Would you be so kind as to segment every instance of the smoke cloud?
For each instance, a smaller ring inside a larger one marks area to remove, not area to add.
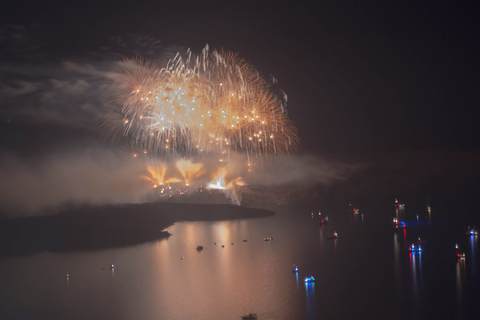
[[[143,201],[149,187],[138,178],[144,168],[137,162],[121,160],[115,152],[103,151],[82,151],[60,154],[25,160],[14,155],[3,156],[0,160],[0,202],[4,215],[8,216],[27,215],[42,213],[47,214],[62,204],[77,204],[90,203],[95,204],[137,202]]]
[[[0,161],[0,206],[4,217],[51,214],[66,204],[103,204],[138,203],[161,199],[155,196],[151,183],[141,177],[149,174],[146,169],[148,161],[127,156],[122,152],[109,149],[88,149],[59,153],[26,159],[12,154],[1,156]],[[248,186],[268,188],[298,183],[305,185],[328,184],[344,179],[354,170],[356,166],[335,164],[314,156],[291,156],[289,160],[272,160],[256,167],[250,166],[254,172],[249,174],[242,155],[235,155],[227,166],[227,174],[225,179],[227,184],[240,176],[247,184],[246,189],[235,182],[225,191],[225,197],[229,197],[234,204],[241,201],[242,193],[248,190]],[[203,173],[198,179],[197,185],[205,184],[213,178],[218,168],[212,165],[212,161],[206,160]],[[170,169],[170,176],[181,177],[174,169]]]

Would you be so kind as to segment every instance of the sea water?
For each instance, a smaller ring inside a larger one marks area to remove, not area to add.
[[[394,204],[390,203],[364,203],[356,215],[350,210],[347,203],[330,206],[263,206],[276,212],[274,216],[261,218],[202,222],[179,222],[166,229],[172,234],[170,238],[134,246],[82,252],[43,253],[22,257],[0,258],[0,319],[237,319],[247,312],[257,313],[259,319],[469,319],[478,317],[480,275],[479,270],[478,238],[466,235],[467,220],[457,217],[450,217],[441,206],[433,207],[430,218],[420,205],[416,209],[405,207],[406,230],[393,231]],[[410,253],[407,248],[420,237],[422,241],[422,253]],[[466,261],[459,261],[455,256],[455,242],[466,254]],[[317,279],[315,283],[305,283],[304,278],[311,274]],[[320,225],[318,219],[329,216],[328,224]],[[340,235],[336,241],[327,238],[336,231]],[[294,264],[298,266],[299,273],[292,272]],[[264,237],[272,237],[273,241],[264,241]],[[195,250],[198,245],[204,246],[203,250]],[[113,261],[115,269],[108,268]]]

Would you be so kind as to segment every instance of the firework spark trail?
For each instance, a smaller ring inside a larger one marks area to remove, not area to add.
[[[162,164],[154,165],[149,165],[148,164],[147,169],[150,175],[148,176],[143,175],[141,178],[154,183],[154,189],[155,187],[164,185],[166,182],[165,176],[166,174],[167,167],[165,164],[161,163]]]
[[[223,167],[222,166],[212,178],[212,182],[208,185],[208,188],[213,189],[225,190],[226,188],[225,181],[226,169]]]
[[[222,167],[212,174],[207,173],[205,167],[200,163],[194,163],[189,160],[181,159],[174,164],[176,165],[169,168],[167,164],[162,162],[148,165],[147,168],[149,174],[141,176],[141,178],[150,182],[154,189],[159,188],[159,197],[170,197],[176,194],[184,194],[190,191],[198,188],[203,189],[203,185],[209,178],[211,182],[208,184],[207,189],[213,189],[220,190],[230,197],[234,203],[240,205],[242,196],[239,190],[247,185],[241,177],[232,178],[228,176],[227,167]],[[179,173],[181,178],[177,177]]]
[[[176,164],[177,169],[181,174],[186,186],[189,186],[194,179],[198,178],[204,173],[203,166],[201,163],[193,163],[189,160],[181,159]]]
[[[107,135],[116,138],[127,136],[132,144],[148,149],[154,153],[193,156],[204,154],[214,154],[220,159],[227,158],[232,150],[246,153],[247,157],[281,153],[288,153],[296,150],[299,142],[295,125],[288,119],[281,100],[273,93],[268,82],[261,77],[254,67],[233,53],[222,51],[211,50],[206,46],[200,55],[194,55],[190,50],[184,55],[179,53],[162,68],[143,60],[125,60],[118,66],[123,76],[121,82],[117,87],[116,100],[107,111],[103,125]]]
[[[231,197],[234,202],[240,206],[242,197],[240,191],[241,187],[243,187],[247,185],[243,178],[241,177],[234,178],[229,180],[227,174],[227,170],[225,167],[221,167],[214,175],[212,181],[208,186],[209,190],[210,189],[224,190],[225,193]]]
[[[227,184],[226,191],[231,191],[233,198],[237,205],[240,205],[242,200],[242,196],[240,190],[243,187],[247,186],[246,182],[240,177],[233,179]]]
[[[247,156],[248,172],[252,169],[250,159],[264,157],[270,154],[289,153],[297,149],[299,142],[296,127],[287,116],[285,107],[286,95],[279,97],[271,84],[263,79],[254,67],[234,53],[209,49],[208,44],[198,56],[189,50],[184,54],[178,53],[161,67],[142,59],[126,59],[118,65],[118,74],[113,101],[105,110],[102,125],[104,134],[114,140],[126,139],[133,149],[141,148],[143,153],[166,160],[176,160],[176,167],[169,170],[165,163],[148,167],[149,175],[141,177],[154,183],[154,188],[160,185],[162,194],[168,188],[170,196],[175,189],[182,195],[191,187],[202,187],[203,179],[213,178],[210,187],[224,190],[238,205],[241,201],[240,189],[247,185],[241,177],[227,179],[226,166],[235,151]],[[208,160],[209,166],[217,167],[215,176],[209,176],[201,163],[186,159]]]

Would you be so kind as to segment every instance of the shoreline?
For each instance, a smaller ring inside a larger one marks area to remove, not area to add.
[[[154,202],[149,203],[96,206],[86,205],[67,209],[56,215],[5,219],[0,220],[0,257],[6,257],[25,256],[46,251],[54,252],[83,251],[113,248],[135,245],[167,238],[172,235],[164,230],[178,221],[213,221],[257,218],[275,215],[273,211],[268,210],[224,204],[189,204]]]

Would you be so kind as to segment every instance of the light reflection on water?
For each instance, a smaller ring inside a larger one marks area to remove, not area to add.
[[[393,232],[393,236],[394,242],[393,240],[394,246],[393,250],[394,256],[394,268],[396,284],[397,287],[403,287],[402,274],[402,270],[400,252],[400,246],[399,235],[396,231],[394,234]]]
[[[455,310],[465,308],[465,291],[472,285],[465,282],[465,277],[477,277],[475,260],[476,238],[470,238],[471,252],[467,267],[452,262],[441,277],[428,281],[428,275],[436,266],[430,250],[423,253],[408,253],[406,230],[394,234],[392,243],[391,217],[375,216],[370,213],[364,223],[354,219],[349,212],[327,210],[330,222],[322,226],[310,218],[310,210],[296,208],[276,207],[277,215],[265,218],[244,220],[178,223],[167,229],[173,235],[167,239],[135,246],[110,250],[55,254],[46,252],[28,257],[0,259],[0,306],[11,305],[14,311],[5,311],[0,308],[0,318],[13,318],[4,315],[16,314],[39,315],[38,319],[164,319],[236,319],[247,311],[259,314],[259,319],[400,319],[399,314],[426,314],[438,312],[422,304],[426,292],[440,282],[452,285],[453,292],[444,292],[436,298],[439,306],[453,304]],[[317,283],[300,284],[310,273],[316,277]],[[113,250],[115,257],[115,269],[108,269]],[[336,230],[340,236],[338,240],[326,240]],[[300,273],[292,273],[293,262],[299,267]],[[72,275],[65,286],[65,276],[67,271]],[[273,236],[273,241],[263,241],[264,236]],[[435,244],[434,239],[429,238],[429,248]],[[196,251],[197,245],[204,245],[204,250]],[[411,286],[412,290],[402,290]]]
[[[477,244],[477,240],[478,236],[476,235],[471,235],[470,238],[471,255],[470,258],[471,262],[471,266],[472,270],[477,270],[476,263],[476,258]],[[477,273],[475,272],[473,272],[472,276],[472,280],[476,282],[477,282]]]
[[[414,299],[417,300],[419,297],[423,290],[423,285],[422,262],[422,253],[421,251],[419,252],[411,252],[409,253],[410,263],[410,267],[412,278],[412,286],[414,295]]]
[[[315,317],[316,313],[315,311],[316,305],[315,286],[315,282],[305,282],[306,293],[307,297],[307,319],[316,319]]]
[[[457,310],[462,313],[459,315],[463,318],[463,284],[465,280],[465,260],[461,259],[458,259],[456,266],[456,282],[457,304]]]

